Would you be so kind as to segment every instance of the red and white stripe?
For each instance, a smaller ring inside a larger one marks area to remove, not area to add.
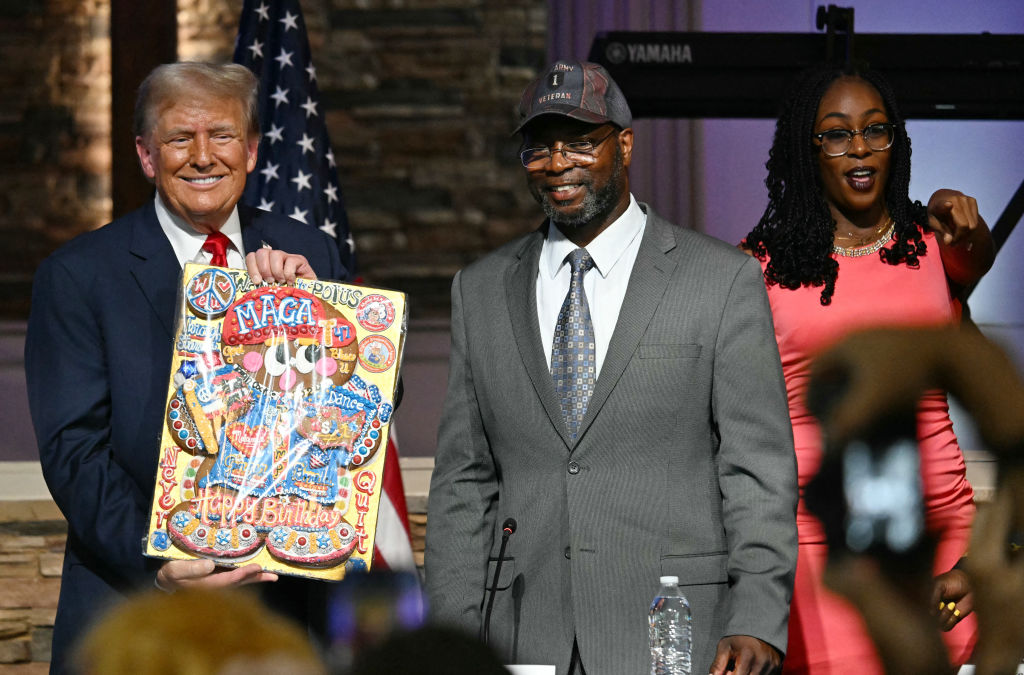
[[[397,439],[392,425],[387,445],[383,473],[383,491],[380,497],[374,544],[373,566],[396,571],[415,571],[416,567],[412,551],[406,503],[399,462]]]

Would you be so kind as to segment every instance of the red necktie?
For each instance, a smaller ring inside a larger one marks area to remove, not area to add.
[[[215,266],[226,267],[228,266],[226,255],[226,250],[230,247],[231,243],[227,236],[218,231],[210,233],[202,247],[203,250],[210,252],[212,256],[210,264]]]

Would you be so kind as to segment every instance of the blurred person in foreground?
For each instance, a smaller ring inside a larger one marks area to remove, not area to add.
[[[509,675],[509,671],[502,665],[493,651],[476,639],[460,631],[444,627],[428,626],[409,631],[397,630],[380,643],[358,651],[352,667],[345,675]]]
[[[842,381],[842,389],[823,416],[822,428],[834,449],[872,429],[893,410],[913,405],[927,390],[941,388],[956,396],[973,418],[987,448],[999,459],[997,491],[991,503],[980,506],[972,530],[969,553],[961,565],[971,581],[971,602],[979,625],[979,639],[971,661],[976,665],[975,675],[1006,675],[1016,673],[1024,651],[1024,557],[1012,542],[1024,528],[1024,384],[1010,361],[1001,350],[973,329],[936,328],[909,330],[883,329],[854,334],[821,355],[813,364],[808,396]],[[918,584],[871,556],[846,554],[830,557],[824,582],[848,599],[861,613],[887,673],[905,675],[941,675],[955,672],[934,621],[940,598],[929,582],[929,570],[922,569]],[[892,367],[881,372],[876,366],[880,359]]]
[[[209,560],[156,561],[141,555],[157,473],[161,431],[171,367],[175,308],[183,265],[192,262],[247,269],[253,282],[292,283],[297,277],[343,279],[348,276],[332,240],[324,233],[281,216],[239,205],[248,174],[255,168],[259,136],[256,77],[238,64],[175,63],[158,66],[141,84],[135,110],[135,144],[142,171],[156,186],[154,197],[140,209],[72,240],[42,262],[35,276],[25,352],[29,402],[45,481],[69,525],[53,639],[51,672],[63,673],[69,646],[98,613],[134,589],[157,586],[168,591],[191,586],[224,586],[263,582],[265,598],[272,607],[317,631],[322,622],[323,584],[304,579],[278,578],[254,563],[228,570]]]
[[[741,246],[761,261],[787,386],[801,494],[798,510],[799,551],[784,672],[796,675],[845,675],[853,662],[861,675],[878,672],[876,653],[855,610],[820,584],[828,551],[821,522],[806,508],[804,489],[820,467],[823,453],[819,425],[803,402],[811,361],[820,350],[855,329],[883,325],[952,325],[960,322],[959,290],[977,281],[991,266],[995,254],[990,234],[973,198],[952,190],[936,190],[926,206],[909,198],[911,144],[890,86],[878,74],[863,68],[846,69],[825,65],[803,72],[785,99],[767,164],[768,207]],[[940,616],[953,659],[961,664],[969,657],[976,637],[965,574],[954,566],[967,546],[974,507],[963,456],[950,422],[945,392],[932,390],[922,398],[916,418],[924,481],[927,526],[939,536],[934,572],[936,585],[948,609]],[[879,357],[873,367],[884,372],[896,366]]]
[[[326,671],[307,635],[298,625],[266,609],[252,593],[236,589],[212,589],[190,588],[169,595],[152,589],[128,599],[103,616],[84,635],[74,654],[74,671],[79,675],[326,675]]]

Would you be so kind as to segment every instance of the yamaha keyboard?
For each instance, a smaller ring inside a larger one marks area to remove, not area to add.
[[[853,57],[881,72],[893,84],[904,117],[939,119],[1024,119],[1024,35],[858,34],[835,36],[821,33],[609,32],[599,34],[592,44],[589,60],[603,64],[624,92],[636,117],[724,117],[775,118],[790,81],[804,68],[827,58],[832,49],[831,38],[844,39]]]

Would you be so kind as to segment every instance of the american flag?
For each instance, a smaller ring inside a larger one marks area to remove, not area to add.
[[[343,263],[349,271],[354,270],[354,243],[350,232],[338,179],[335,158],[329,140],[305,26],[298,0],[245,0],[233,60],[251,69],[260,80],[260,113],[262,137],[257,167],[249,176],[243,198],[243,203],[282,214],[322,230],[337,240]]]
[[[233,60],[250,68],[260,80],[260,113],[262,137],[257,167],[249,176],[242,201],[255,207],[289,216],[305,225],[317,227],[337,240],[342,261],[350,272],[355,268],[354,247],[340,190],[335,160],[328,136],[305,26],[298,0],[245,0]],[[386,449],[383,482],[374,542],[374,566],[395,570],[415,570],[410,541],[407,512],[398,458],[398,451],[393,430]]]

